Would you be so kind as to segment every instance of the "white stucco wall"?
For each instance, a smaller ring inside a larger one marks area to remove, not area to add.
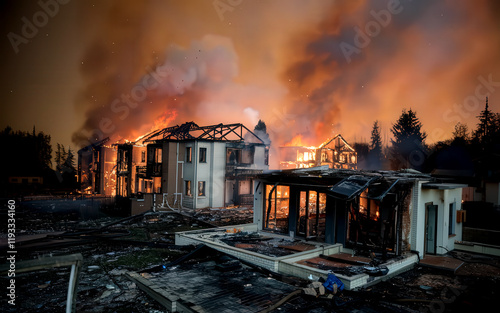
[[[186,147],[192,147],[192,163],[185,162],[184,166],[183,181],[191,180],[192,184],[192,197],[184,196],[184,203],[188,208],[224,207],[224,189],[225,177],[226,155],[226,144],[223,142],[196,141],[198,142],[190,142],[186,143]],[[198,183],[204,181],[205,183],[205,196],[198,196]],[[206,148],[206,162],[199,162],[200,152],[200,148]],[[183,192],[185,195],[185,187],[183,187]]]
[[[460,210],[461,208],[462,188],[446,189],[422,189],[423,182],[418,182],[417,185],[420,190],[418,200],[418,206],[417,219],[412,219],[412,227],[416,227],[415,239],[416,245],[413,249],[419,251],[421,257],[424,255],[425,243],[425,224],[426,204],[431,203],[438,206],[437,217],[437,224],[436,237],[437,245],[436,254],[446,254],[446,249],[453,250],[455,240],[462,241],[462,223],[456,223],[456,213],[453,215],[452,222],[455,223],[455,235],[449,236],[449,217],[450,203],[455,203],[455,211]]]
[[[257,179],[254,183],[255,188],[254,191],[254,206],[253,211],[254,209],[253,222],[258,225],[258,230],[262,230],[263,222],[262,223],[263,211],[263,204],[265,185],[264,183],[258,180]]]
[[[444,199],[445,203],[444,208],[445,208],[444,213],[445,228],[443,234],[443,244],[448,250],[452,250],[455,248],[454,241],[462,241],[462,223],[457,223],[456,212],[457,211],[462,209],[462,202],[461,204],[462,196],[462,191],[461,187],[456,189],[449,189],[444,191]],[[452,221],[455,225],[454,237],[453,235],[450,236],[448,231],[449,225],[449,212],[451,203],[455,203],[455,212],[452,217]],[[444,250],[443,253],[447,253]]]

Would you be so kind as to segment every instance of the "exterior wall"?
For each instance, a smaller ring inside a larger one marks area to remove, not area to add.
[[[116,192],[116,184],[115,186],[116,178],[116,171],[113,169],[116,165],[116,160],[117,150],[111,147],[102,146],[100,149],[100,159],[99,161],[101,166],[100,169],[101,170],[100,177],[100,185],[101,187],[100,194],[107,196],[115,196]]]
[[[182,173],[185,154],[185,148],[184,143],[174,142],[166,142],[163,144],[162,165],[162,193],[169,195],[168,200],[171,205],[175,201],[173,200],[177,195],[177,200],[180,201],[183,190],[183,184]]]
[[[153,204],[153,199],[152,194],[145,194],[143,199],[130,199],[131,203],[131,215],[136,215],[147,211],[150,210]]]
[[[442,234],[443,241],[443,245],[446,249],[451,250],[455,249],[455,241],[462,241],[462,229],[463,223],[457,223],[457,216],[456,211],[463,209],[461,204],[462,194],[462,190],[459,188],[455,189],[444,190],[444,203],[445,201],[444,210],[444,218],[443,216],[444,224],[444,228]],[[449,220],[450,206],[451,202],[455,204],[455,212],[452,217],[452,223],[455,223],[454,228],[455,230],[454,235],[449,235],[448,229],[449,225]],[[446,253],[446,251],[442,251],[442,253]]]
[[[138,174],[137,167],[140,166],[145,167],[147,164],[147,155],[146,157],[147,150],[145,146],[134,146],[132,150],[132,168],[130,169],[132,174],[131,177],[132,193],[145,192],[145,187],[143,182],[139,182],[136,178]],[[144,160],[142,155],[144,152]]]
[[[486,198],[486,202],[489,202],[494,204],[495,205],[500,205],[500,183],[496,182],[491,183],[486,181],[485,186]]]
[[[265,169],[265,170],[269,169],[269,162],[266,163],[266,154],[268,154],[268,150],[267,147],[263,146],[255,146],[254,161],[254,165],[252,166],[258,169]],[[267,160],[268,162],[268,158],[267,156]]]
[[[462,241],[462,224],[456,222],[456,212],[453,216],[452,220],[455,225],[455,235],[448,236],[449,226],[449,212],[451,203],[455,203],[455,210],[461,210],[461,205],[462,193],[461,188],[449,189],[444,190],[436,189],[422,189],[423,182],[416,182],[419,192],[417,212],[413,215],[412,227],[416,227],[416,232],[412,232],[412,236],[417,236],[411,239],[417,244],[413,249],[419,251],[421,257],[425,254],[425,239],[426,227],[425,222],[426,204],[432,202],[432,204],[438,206],[437,210],[436,251],[437,254],[445,254],[449,250],[453,250],[455,240]]]
[[[258,180],[257,179],[254,183],[255,187],[254,193],[253,222],[253,223],[257,224],[258,228],[258,230],[262,230],[263,223],[262,220],[263,213],[264,207],[263,209],[264,204],[263,204],[265,185],[262,181]]]
[[[182,184],[183,202],[184,206],[191,208],[224,207],[224,193],[226,157],[226,144],[222,142],[196,141],[186,142],[183,151],[185,152],[187,148],[191,148],[192,154],[191,162],[187,162],[186,154],[184,160],[183,180]],[[199,196],[198,191],[198,182],[205,182],[205,196]],[[200,154],[200,148],[206,148],[206,162],[199,162]],[[191,196],[186,195],[186,181],[191,181]]]

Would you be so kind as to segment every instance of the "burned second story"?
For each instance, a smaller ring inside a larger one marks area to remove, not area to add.
[[[280,147],[280,169],[292,169],[309,168],[326,165],[332,169],[357,169],[357,154],[354,148],[339,134],[327,140],[319,146],[289,145]]]
[[[81,192],[87,194],[93,194],[107,196],[114,196],[116,189],[116,148],[108,144],[110,138],[106,138],[102,140],[78,150],[78,177],[80,184]]]
[[[179,202],[182,196],[183,205],[195,207],[216,206],[218,207],[241,202],[240,194],[252,195],[252,177],[263,172],[269,168],[269,145],[263,142],[258,136],[241,124],[221,124],[206,126],[199,126],[193,122],[153,131],[141,137],[134,142],[113,145],[117,148],[117,195],[125,197],[132,197],[145,193],[160,194],[173,198],[172,202]],[[251,196],[247,199],[251,203]]]

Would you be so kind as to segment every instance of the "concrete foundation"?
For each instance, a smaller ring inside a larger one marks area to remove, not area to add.
[[[231,246],[216,239],[219,235],[242,232],[258,232],[257,224],[249,224],[243,225],[231,226],[208,230],[201,230],[176,233],[176,245],[204,244],[210,247],[239,259],[272,271],[278,273],[316,281],[321,277],[326,279],[330,271],[318,269],[313,267],[297,263],[297,262],[317,257],[321,255],[334,255],[343,252],[350,252],[342,248],[344,247],[340,244],[335,244],[331,245],[322,243],[312,242],[306,242],[317,247],[310,250],[277,257],[273,257]],[[387,274],[383,276],[376,277],[365,274],[361,274],[353,276],[345,276],[334,273],[344,283],[347,290],[351,290],[369,286],[392,277],[412,268],[418,263],[418,255],[411,254],[390,260],[383,264],[390,270]],[[269,238],[269,236],[291,240],[290,237],[264,232],[259,232]]]

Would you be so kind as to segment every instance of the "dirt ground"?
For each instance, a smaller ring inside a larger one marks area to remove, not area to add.
[[[143,292],[123,275],[127,271],[140,271],[163,266],[190,252],[194,247],[179,247],[174,245],[175,232],[213,227],[212,225],[235,225],[252,222],[252,209],[245,208],[207,209],[189,215],[152,213],[108,227],[103,231],[81,235],[93,239],[87,242],[79,241],[75,244],[52,246],[47,242],[41,242],[19,254],[25,259],[32,259],[42,255],[66,255],[80,252],[84,259],[77,293],[77,312],[124,312],[153,313],[166,312],[162,306]],[[345,291],[328,300],[302,295],[293,298],[272,312],[452,312],[489,311],[488,305],[496,304],[500,294],[500,259],[491,257],[478,256],[462,253],[456,256],[467,260],[455,273],[421,266],[371,287],[357,291]],[[15,310],[7,304],[6,294],[2,293],[1,312],[65,312],[66,296],[70,269],[61,267],[16,275],[17,305]],[[50,215],[32,214],[25,216],[19,231],[26,234],[39,234],[62,231],[84,232],[101,228],[121,219],[108,217],[94,220],[80,221],[71,215]],[[6,277],[2,277],[2,286],[7,283]],[[189,262],[199,262],[203,260],[196,259]],[[294,278],[287,278],[288,282]]]

